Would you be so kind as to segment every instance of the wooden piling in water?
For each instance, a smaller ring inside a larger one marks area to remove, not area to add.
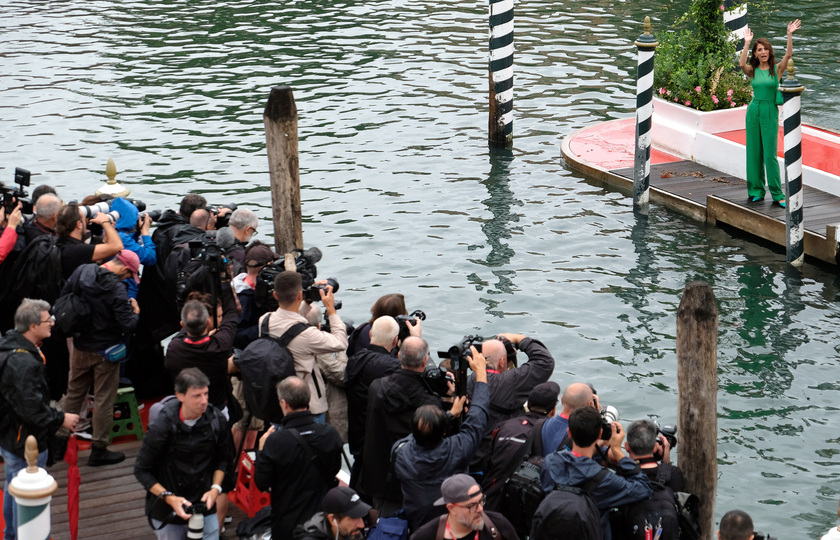
[[[678,426],[680,435],[679,462],[685,478],[685,491],[696,494],[700,500],[699,522],[704,540],[713,540],[715,531],[714,522],[715,499],[717,480],[717,357],[718,311],[713,291],[707,283],[697,281],[686,284],[677,315],[676,344],[679,401],[678,408]]]
[[[650,17],[645,17],[644,24],[645,32],[635,42],[638,51],[636,117],[636,129],[634,159],[634,183],[633,196],[634,210],[646,213],[649,205],[649,193],[652,132],[654,65],[654,55],[658,42],[650,32],[651,26]]]
[[[273,87],[264,111],[264,120],[272,199],[272,209],[275,243],[275,252],[284,253],[303,248],[302,221],[299,168],[297,110],[292,90],[288,86]]]
[[[500,146],[512,146],[513,132],[513,78],[514,0],[490,0],[490,10],[489,23],[490,27],[489,60],[489,140],[491,145]]]

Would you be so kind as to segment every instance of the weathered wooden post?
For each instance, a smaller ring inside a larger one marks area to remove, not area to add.
[[[702,539],[711,540],[714,536],[714,513],[717,476],[717,357],[718,311],[714,294],[710,286],[704,282],[695,281],[686,284],[677,315],[676,342],[679,402],[678,407],[678,424],[680,435],[680,462],[685,478],[685,491],[696,494],[700,500],[699,521],[702,531]]]
[[[645,33],[639,37],[635,44],[638,49],[638,55],[635,152],[634,161],[634,178],[633,201],[635,210],[645,210],[649,202],[650,162],[651,135],[653,106],[654,56],[658,42],[650,33],[651,24],[650,17],[645,17],[644,25]]]
[[[489,53],[489,140],[492,145],[507,146],[512,144],[513,134],[513,67],[514,5],[513,0],[490,0],[490,8],[489,21],[490,30]]]
[[[785,180],[787,197],[786,212],[786,247],[788,264],[796,268],[801,268],[804,263],[804,240],[802,170],[801,95],[805,88],[794,76],[794,62],[790,58],[787,68],[787,77],[781,82],[780,87],[784,100],[783,109],[785,172]]]
[[[108,179],[106,183],[100,189],[95,192],[96,195],[104,195],[115,198],[118,197],[126,197],[130,194],[130,190],[118,184],[115,177],[118,173],[113,159],[109,158],[107,163],[105,172]]]
[[[288,86],[273,87],[264,111],[264,121],[271,187],[275,245],[275,252],[286,253],[296,248],[303,249],[302,221],[299,168],[297,110],[292,90]]]
[[[30,435],[26,438],[25,449],[26,469],[19,472],[9,485],[9,492],[15,497],[16,509],[17,536],[18,540],[45,540],[49,538],[51,526],[50,515],[50,505],[51,497],[58,488],[58,484],[53,477],[37,465],[38,451],[36,438]]]
[[[736,56],[740,54],[744,46],[744,30],[746,29],[748,21],[748,16],[747,2],[740,0],[725,0],[723,5],[724,7],[723,19],[726,27],[730,32],[732,41],[736,41]]]

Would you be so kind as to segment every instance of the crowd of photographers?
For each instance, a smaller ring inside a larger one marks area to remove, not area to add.
[[[591,385],[573,381],[563,390],[551,380],[556,361],[543,343],[530,336],[505,332],[491,339],[469,336],[435,356],[422,334],[423,311],[408,312],[402,294],[386,294],[373,305],[370,320],[354,328],[338,316],[337,280],[317,280],[318,249],[296,252],[290,261],[253,238],[259,222],[250,209],[209,206],[203,195],[186,195],[177,211],[147,212],[139,201],[93,197],[65,204],[50,186],[39,186],[28,201],[22,188],[7,193],[0,214],[0,272],[5,290],[0,291],[0,359],[8,365],[0,379],[0,439],[8,482],[23,465],[21,433],[37,433],[43,460],[56,459],[71,432],[92,439],[89,466],[118,464],[125,456],[108,448],[118,385],[133,385],[140,396],[173,395],[178,399],[162,406],[162,418],[144,442],[135,473],[148,492],[146,506],[159,538],[185,538],[191,514],[205,514],[204,538],[219,538],[243,450],[255,449],[254,482],[271,493],[270,527],[274,538],[362,538],[378,517],[406,524],[416,538],[595,538],[675,540],[701,534],[693,528],[691,495],[685,494],[681,470],[669,462],[676,431],[643,418],[624,428],[614,407],[603,406]],[[17,407],[11,374],[27,368],[38,396]],[[720,522],[722,540],[747,540],[744,513]],[[335,487],[343,455],[350,470],[348,487]],[[14,538],[13,516],[7,519],[6,539]],[[82,426],[87,415],[92,422],[87,434]],[[94,410],[88,415],[90,391]]]

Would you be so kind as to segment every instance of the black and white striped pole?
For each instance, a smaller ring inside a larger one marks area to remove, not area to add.
[[[37,442],[34,436],[28,435],[25,444],[25,459],[27,463],[27,467],[19,472],[12,480],[9,486],[9,493],[15,497],[17,530],[16,536],[17,540],[49,540],[51,527],[50,504],[52,496],[58,489],[58,484],[44,469],[39,467],[37,463],[39,454]],[[6,527],[12,527],[7,522]]]
[[[726,27],[730,32],[732,40],[736,42],[736,55],[739,55],[744,46],[744,32],[747,26],[748,21],[747,12],[748,14],[747,1],[737,0],[725,0],[723,5],[724,7],[723,19]]]
[[[514,5],[513,0],[490,0],[490,8],[489,23],[490,29],[489,52],[489,140],[492,145],[507,146],[512,145],[513,133],[513,67]]]
[[[652,118],[653,108],[652,104],[654,75],[654,55],[658,42],[650,33],[651,24],[650,17],[645,17],[644,25],[645,33],[639,37],[635,44],[638,49],[638,62],[637,85],[635,147],[634,158],[634,178],[633,201],[635,210],[645,210],[649,203],[650,163]]]
[[[786,247],[788,264],[799,269],[804,264],[804,232],[802,176],[802,143],[801,120],[801,95],[805,88],[794,76],[794,63],[792,59],[788,61],[787,76],[779,85],[784,100],[782,108],[784,131],[785,180],[787,197],[786,212]]]

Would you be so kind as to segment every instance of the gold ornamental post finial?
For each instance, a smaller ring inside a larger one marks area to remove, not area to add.
[[[108,178],[107,184],[111,185],[116,184],[116,179],[117,171],[115,163],[113,158],[109,158],[106,167],[105,173]]]
[[[37,473],[39,468],[37,464],[37,459],[39,454],[38,449],[37,441],[35,437],[31,435],[26,437],[25,446],[25,451],[24,455],[27,463],[26,472],[32,474]]]
[[[113,158],[109,158],[106,167],[105,173],[108,179],[104,185],[100,189],[96,191],[96,195],[104,195],[112,198],[119,197],[127,197],[131,191],[117,183],[116,178],[118,172]]]
[[[644,20],[644,26],[645,30],[644,35],[650,35],[651,23],[650,17],[646,16]]]
[[[795,70],[793,57],[792,59],[791,57],[788,62],[787,69],[788,78],[793,80],[794,76],[794,70]]]
[[[658,42],[655,37],[651,33],[651,20],[649,16],[646,16],[644,20],[644,32],[635,42],[635,46],[645,49],[654,49],[658,46]]]

